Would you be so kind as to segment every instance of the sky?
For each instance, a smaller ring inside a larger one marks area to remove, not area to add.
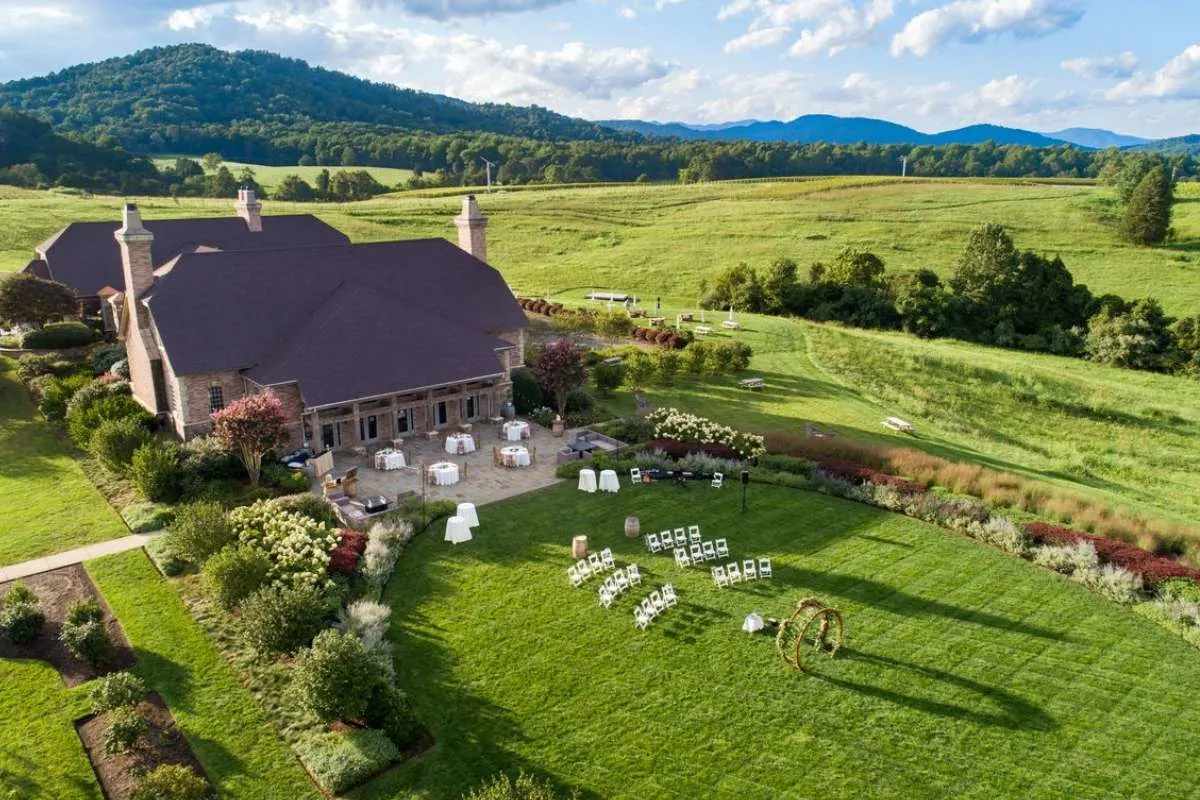
[[[1050,131],[1068,127],[1101,127],[1132,135],[1160,137],[1200,132],[1200,3],[1195,0],[0,0],[0,80],[28,77],[157,45],[202,41],[226,49],[264,49],[367,78],[475,101],[535,103],[572,116],[714,123],[753,119],[789,119],[808,112],[879,117],[931,132],[981,122]]]

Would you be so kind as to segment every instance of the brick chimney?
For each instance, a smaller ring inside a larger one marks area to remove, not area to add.
[[[257,199],[253,189],[243,188],[238,191],[238,196],[235,208],[237,215],[246,222],[248,230],[252,232],[262,232],[261,204]]]
[[[462,210],[460,214],[453,219],[458,229],[458,244],[460,248],[482,261],[486,262],[486,241],[485,230],[488,220],[480,211],[474,195],[468,195],[463,199]]]
[[[136,310],[138,328],[148,327],[148,312],[141,302],[146,292],[153,286],[154,278],[152,251],[153,234],[143,226],[137,204],[126,203],[122,214],[123,226],[113,234],[121,250],[124,279],[125,309]]]

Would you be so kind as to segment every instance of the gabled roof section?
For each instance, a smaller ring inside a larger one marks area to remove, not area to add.
[[[43,279],[51,280],[51,274],[47,263],[39,257],[29,261],[22,271]]]
[[[285,381],[278,368],[281,350],[321,312],[323,331],[340,342],[345,359],[356,362],[355,349],[367,346],[367,327],[386,324],[386,329],[406,334],[412,341],[427,342],[422,331],[435,325],[449,338],[521,330],[528,321],[498,271],[441,238],[391,242],[246,252],[187,253],[179,257],[172,269],[157,280],[146,301],[176,375],[259,367],[270,371],[271,382]],[[361,290],[376,296],[366,319],[367,307],[331,318],[323,308],[335,293],[360,300]],[[337,292],[343,284],[355,284],[355,292]],[[370,367],[355,363],[355,368],[367,371]]]
[[[226,251],[256,250],[346,244],[350,241],[344,234],[311,214],[262,216],[263,231],[249,232],[244,220],[237,216],[215,218],[144,221],[144,226],[154,234],[152,255],[154,266],[161,266],[183,252],[207,249]],[[73,223],[45,241],[37,250],[44,255],[54,279],[71,287],[82,297],[95,296],[104,285],[125,288],[119,247],[113,237],[121,222],[115,221]]]
[[[397,309],[395,298],[356,283],[343,283],[272,352],[245,374],[261,386],[297,381],[306,407],[317,407],[454,382],[494,376],[504,372],[497,350],[512,346],[493,337],[413,308]]]

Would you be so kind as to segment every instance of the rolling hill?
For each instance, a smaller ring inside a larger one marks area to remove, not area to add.
[[[1149,143],[1151,140],[1145,138],[1115,133],[1104,129],[1074,127],[1052,132],[1046,132],[1046,136],[1075,144],[1079,146],[1098,149],[1132,147]]]

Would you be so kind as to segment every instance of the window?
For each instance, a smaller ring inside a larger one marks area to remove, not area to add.
[[[413,429],[413,409],[401,409],[396,412],[396,434],[397,436],[411,432]]]
[[[359,418],[359,441],[370,441],[378,438],[377,418],[375,414]]]
[[[469,420],[475,419],[476,417],[477,404],[475,396],[467,396],[464,400],[464,411],[463,418]]]
[[[467,396],[463,399],[462,410],[462,418],[468,420],[475,420],[483,418],[487,416],[488,404],[488,396],[485,394]]]
[[[210,413],[214,413],[223,410],[225,406],[223,395],[223,388],[220,386],[209,386],[208,393]]]
[[[439,401],[435,407],[435,423],[437,427],[445,426],[448,422],[448,412],[447,403],[444,401]]]

